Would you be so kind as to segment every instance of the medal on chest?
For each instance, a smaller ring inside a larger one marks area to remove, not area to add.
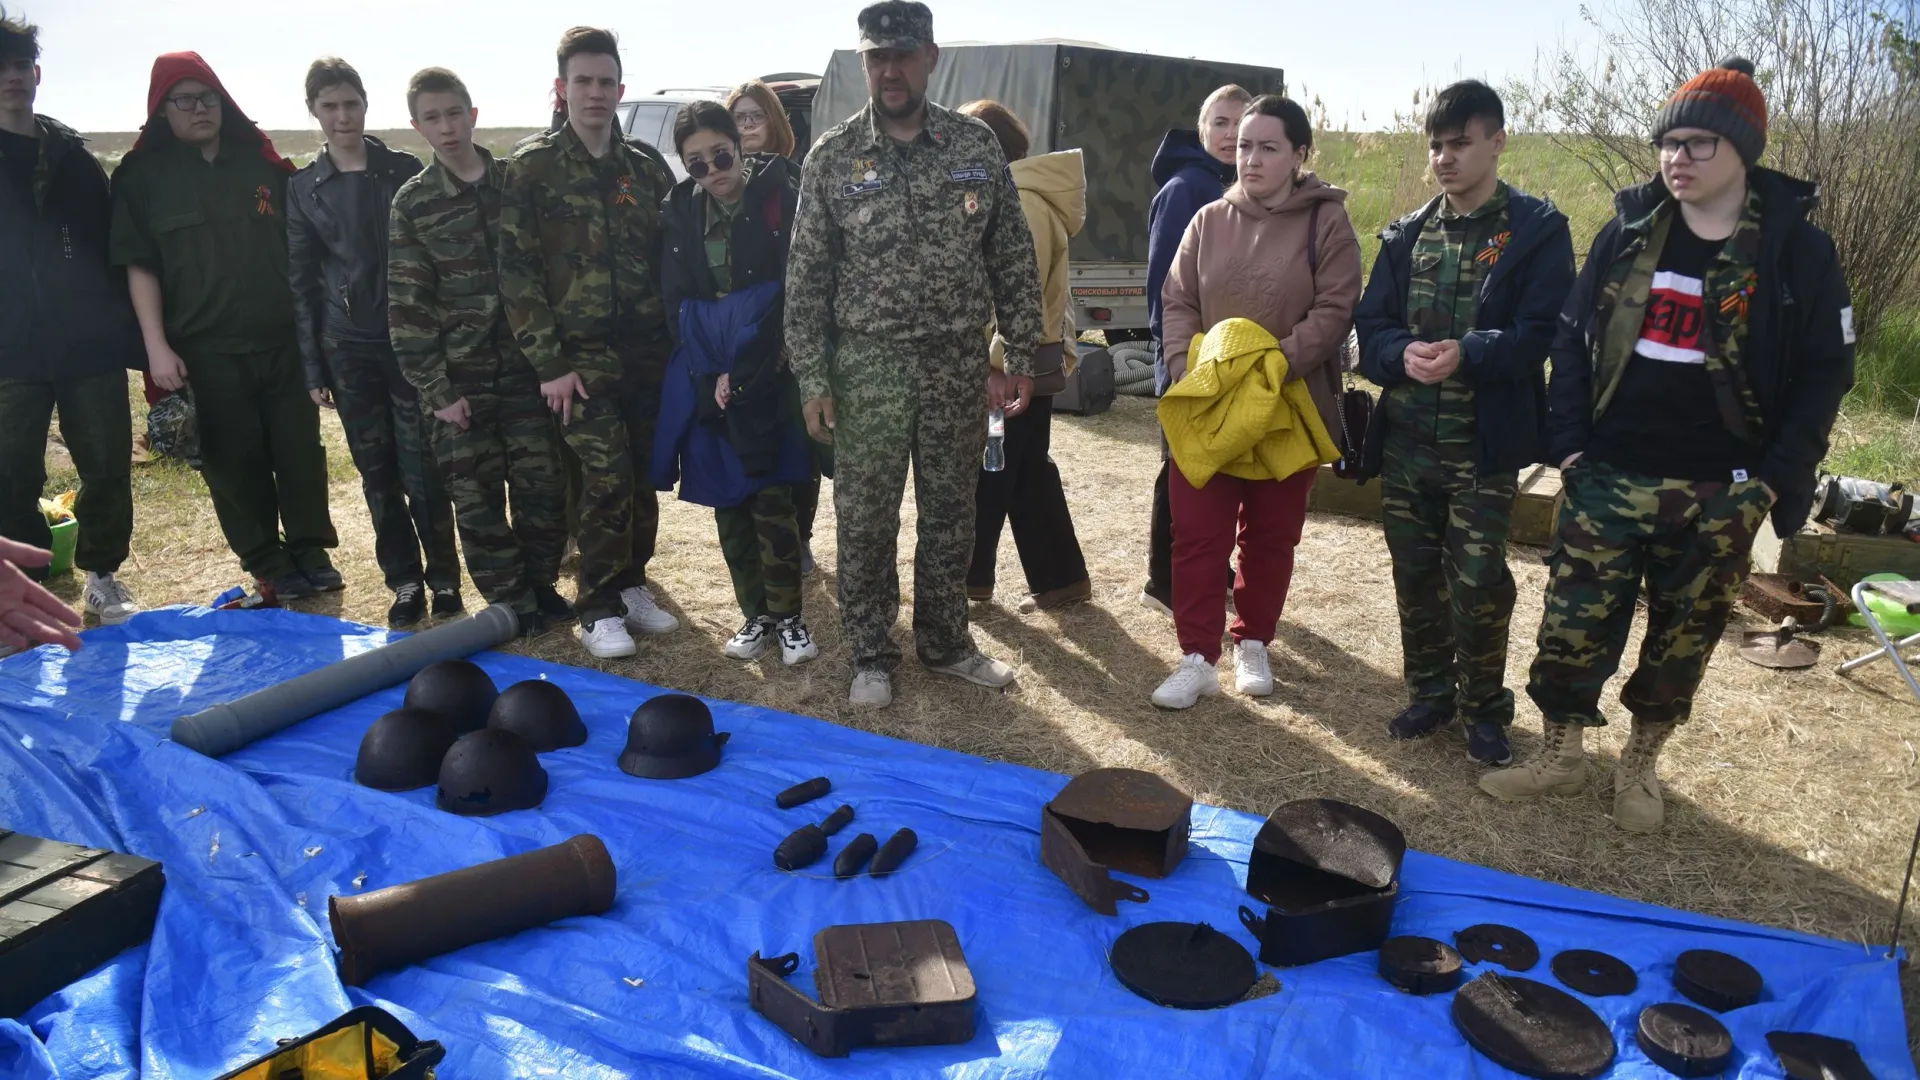
[[[977,193],[970,191],[965,194],[963,201],[965,211],[969,216],[974,214],[980,209],[980,201]]]
[[[1475,261],[1491,268],[1497,264],[1511,238],[1511,231],[1501,231],[1488,239],[1487,244],[1475,255]]]
[[[628,174],[622,174],[616,180],[615,205],[637,205],[637,200],[632,189],[632,177]]]
[[[271,191],[267,186],[261,185],[256,188],[255,196],[256,200],[256,215],[261,216],[272,216],[274,212],[271,203]]]

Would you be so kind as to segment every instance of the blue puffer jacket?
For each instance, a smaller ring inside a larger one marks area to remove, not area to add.
[[[1164,393],[1168,381],[1162,347],[1162,289],[1189,223],[1201,208],[1221,198],[1234,173],[1233,166],[1221,164],[1205,150],[1196,131],[1174,130],[1167,132],[1151,163],[1151,174],[1159,189],[1150,205],[1148,267],[1146,285],[1150,332],[1154,343],[1156,394]],[[1183,351],[1188,343],[1178,343]]]
[[[664,380],[648,478],[657,490],[671,490],[678,484],[680,500],[717,508],[737,506],[766,486],[803,482],[809,478],[809,452],[804,431],[797,422],[785,424],[769,471],[750,476],[730,438],[725,414],[702,419],[702,398],[709,379],[731,373],[738,357],[779,341],[782,285],[765,281],[716,300],[684,299],[679,311],[679,343],[670,360]]]

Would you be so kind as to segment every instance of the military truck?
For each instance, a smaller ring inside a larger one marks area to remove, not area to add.
[[[1145,286],[1150,202],[1157,190],[1149,172],[1153,156],[1168,129],[1193,128],[1200,104],[1213,89],[1232,82],[1255,94],[1285,92],[1284,73],[1278,68],[1165,57],[1122,51],[1092,43],[1056,39],[1004,44],[957,44],[943,47],[928,89],[929,99],[951,107],[982,98],[996,99],[1021,117],[1031,130],[1034,154],[1077,148],[1084,153],[1089,190],[1087,223],[1070,245],[1072,292],[1079,327],[1112,331],[1114,337],[1144,337],[1148,318]],[[867,104],[868,91],[857,52],[835,51],[812,103],[812,130],[823,134]]]

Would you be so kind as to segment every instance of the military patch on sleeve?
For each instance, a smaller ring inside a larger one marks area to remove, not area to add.
[[[950,175],[951,180],[956,183],[977,182],[989,182],[991,173],[985,167],[973,166],[967,168],[951,170]]]

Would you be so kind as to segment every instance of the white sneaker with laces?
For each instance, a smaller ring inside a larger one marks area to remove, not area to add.
[[[818,657],[819,651],[800,615],[779,622],[777,629],[778,637],[781,645],[783,665],[794,666]]]
[[[1168,618],[1173,618],[1174,614],[1171,608],[1148,591],[1144,587],[1139,595],[1139,602],[1141,606],[1158,613]]]
[[[887,672],[876,670],[862,670],[855,673],[849,695],[849,703],[856,706],[887,707],[892,701],[890,678]]]
[[[726,656],[737,660],[750,661],[758,658],[771,643],[773,627],[772,621],[764,618],[756,618],[747,621],[726,644],[724,651]]]
[[[598,619],[589,627],[577,627],[575,631],[576,637],[591,656],[604,659],[633,657],[637,650],[635,643],[621,619],[614,617]]]
[[[1152,704],[1163,709],[1180,710],[1190,708],[1202,697],[1212,697],[1220,692],[1216,668],[1198,654],[1187,654],[1181,661],[1178,667],[1152,694]]]
[[[114,625],[122,623],[138,612],[138,607],[130,591],[111,574],[98,574],[87,572],[83,601],[85,613],[96,615],[102,625]]]
[[[1236,686],[1239,692],[1254,697],[1265,697],[1273,694],[1274,686],[1267,643],[1253,640],[1244,640],[1236,643],[1235,658]]]
[[[983,687],[999,689],[1011,684],[1016,676],[1013,667],[977,652],[955,663],[944,665],[928,665],[928,670],[935,673],[953,676]]]
[[[621,590],[620,596],[626,608],[625,621],[630,628],[642,634],[655,635],[673,632],[681,627],[678,619],[658,607],[650,590],[644,587],[634,587]]]

